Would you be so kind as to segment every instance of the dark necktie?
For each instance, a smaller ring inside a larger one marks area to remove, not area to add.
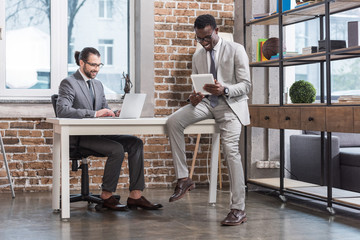
[[[89,87],[89,92],[91,97],[93,110],[95,109],[95,99],[92,86],[92,81],[91,79],[87,81],[87,83]]]
[[[217,79],[217,74],[215,66],[214,55],[214,50],[211,50],[210,53],[211,58],[210,73],[213,74],[214,79]],[[216,107],[218,104],[218,96],[214,95],[211,95],[209,96],[210,104],[212,107]]]

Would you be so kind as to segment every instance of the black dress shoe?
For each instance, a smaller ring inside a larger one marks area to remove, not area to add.
[[[194,189],[195,188],[195,184],[190,178],[187,178],[183,179],[179,179],[177,183],[177,185],[173,194],[169,199],[169,202],[172,202],[180,199],[184,196],[187,191],[190,191]]]
[[[109,197],[111,198],[105,199],[104,199],[103,203],[103,207],[109,208],[109,209],[117,211],[125,211],[127,210],[127,206],[120,203],[118,199],[117,199],[113,196]]]
[[[132,209],[136,209],[139,207],[146,210],[157,210],[163,207],[161,204],[153,204],[147,200],[143,195],[142,197],[138,199],[134,199],[129,197],[127,200],[127,204],[128,208]]]
[[[236,209],[231,209],[231,210],[228,214],[226,218],[221,222],[222,225],[229,226],[234,226],[239,225],[247,221],[247,219],[245,211],[243,211]]]

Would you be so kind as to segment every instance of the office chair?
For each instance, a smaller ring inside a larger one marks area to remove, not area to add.
[[[70,159],[72,162],[72,168],[71,166],[72,171],[78,171],[78,169],[82,169],[81,178],[81,194],[70,194],[70,202],[86,201],[90,204],[92,203],[96,203],[95,210],[101,210],[102,208],[103,201],[100,197],[100,195],[96,195],[89,192],[89,186],[88,163],[88,156],[104,157],[104,156],[96,152],[89,150],[91,149],[82,148],[77,145],[70,145],[70,151],[69,149]],[[57,116],[56,105],[58,97],[58,94],[54,94],[51,96],[51,100],[55,113],[56,118]],[[120,199],[120,195],[114,195],[115,198]],[[82,165],[78,166],[78,161],[81,160],[81,164]]]

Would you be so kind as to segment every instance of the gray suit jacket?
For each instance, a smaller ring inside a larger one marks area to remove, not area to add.
[[[237,116],[243,125],[247,125],[250,124],[250,119],[247,101],[248,97],[247,95],[251,88],[249,65],[249,59],[243,46],[237,43],[227,41],[223,39],[222,44],[219,51],[218,60],[217,80],[224,86],[229,87],[229,97],[224,97],[227,103]],[[208,70],[207,56],[206,50],[203,48],[193,54],[192,65],[192,74],[200,74],[209,73]]]
[[[109,108],[106,100],[102,83],[99,80],[93,79],[93,85],[95,100],[95,109],[93,109],[91,98],[88,86],[80,74],[79,69],[73,74],[63,80],[62,81],[59,88],[59,95],[56,108],[58,117],[63,118],[90,118],[94,117],[96,111],[105,108]]]

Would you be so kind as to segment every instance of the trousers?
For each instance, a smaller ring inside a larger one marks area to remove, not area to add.
[[[189,173],[188,167],[186,161],[184,130],[186,127],[199,121],[207,119],[215,119],[220,129],[220,137],[224,156],[228,170],[230,185],[230,209],[234,209],[245,210],[245,184],[244,175],[239,146],[242,124],[236,115],[228,105],[223,97],[219,97],[219,101],[217,107],[211,107],[209,100],[205,98],[197,105],[195,107],[190,104],[183,107],[168,117],[167,124],[168,135],[170,141],[175,171],[177,179],[181,178],[188,177]]]
[[[126,151],[128,154],[129,182],[130,180],[129,189],[130,191],[135,190],[142,190],[145,188],[144,173],[144,161],[143,144],[142,140],[134,136],[128,135],[102,135],[98,136],[80,136],[79,143],[79,147],[86,148],[99,153],[107,157],[103,177],[102,190],[110,192],[115,192],[120,174],[122,164],[125,156]]]

